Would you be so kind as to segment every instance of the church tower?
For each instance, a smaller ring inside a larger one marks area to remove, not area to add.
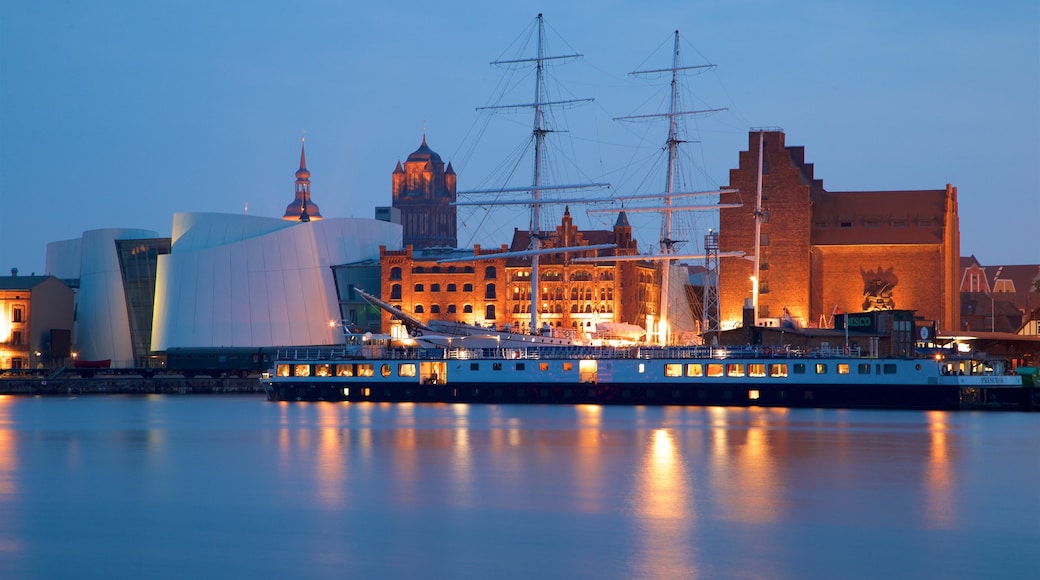
[[[314,221],[322,219],[318,206],[310,200],[310,174],[306,167],[304,139],[301,139],[301,149],[300,166],[296,173],[295,192],[295,200],[288,205],[282,219],[294,221]]]
[[[403,244],[417,249],[435,247],[457,247],[457,210],[451,203],[456,200],[456,175],[450,163],[445,167],[440,156],[429,148],[424,134],[421,146],[407,158],[403,165],[399,161],[392,175],[392,206],[400,210],[403,229]]]

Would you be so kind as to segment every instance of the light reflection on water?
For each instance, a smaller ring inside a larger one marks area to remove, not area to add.
[[[156,397],[0,398],[0,577],[408,577],[497,578],[561,577],[636,578],[1029,577],[1039,570],[1040,514],[1040,464],[1035,455],[1040,425],[1036,414],[796,410],[743,408],[269,403],[246,397]]]

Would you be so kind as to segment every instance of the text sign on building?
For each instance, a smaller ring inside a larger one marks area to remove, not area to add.
[[[836,329],[845,329],[846,319],[849,331],[867,332],[875,333],[875,317],[870,313],[864,313],[860,314],[850,314],[835,318]]]

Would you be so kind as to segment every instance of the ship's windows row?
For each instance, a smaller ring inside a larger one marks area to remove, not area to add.
[[[354,376],[367,377],[374,376],[374,365],[367,363],[329,364],[299,364],[279,363],[276,368],[276,375],[280,377],[287,377],[291,376],[302,377],[316,376],[321,377],[337,376],[342,377],[350,377]],[[414,369],[413,374],[400,376],[414,376]]]
[[[664,376],[669,377],[720,377],[724,376],[733,377],[788,377],[788,365],[784,363],[694,363],[666,363],[664,369]]]

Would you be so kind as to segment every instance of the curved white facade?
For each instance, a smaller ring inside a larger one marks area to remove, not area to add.
[[[331,265],[378,258],[380,245],[398,249],[402,243],[401,225],[361,218],[330,218],[309,222],[295,222],[255,216],[205,213],[175,213],[171,253],[158,258],[151,349],[159,352],[171,347],[320,345],[341,342],[341,329],[329,325],[339,321],[338,300]]]
[[[150,230],[121,228],[113,228],[87,231],[78,239],[66,240],[47,244],[47,272],[60,278],[79,278],[79,287],[76,293],[76,317],[73,335],[73,346],[80,360],[111,360],[114,367],[132,366],[134,358],[126,298],[115,240],[145,239],[161,237],[159,233]]]

